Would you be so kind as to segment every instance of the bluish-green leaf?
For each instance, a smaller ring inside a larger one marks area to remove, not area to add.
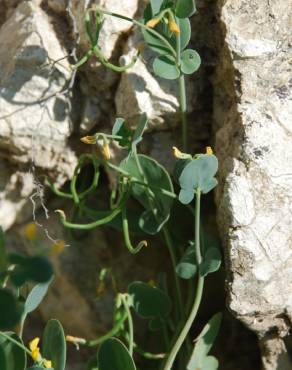
[[[47,360],[51,360],[54,370],[64,370],[66,362],[66,343],[63,328],[61,324],[58,320],[52,319],[46,325],[42,339],[42,354]]]
[[[191,202],[194,196],[195,191],[198,189],[203,193],[207,193],[211,190],[217,185],[217,181],[214,177],[218,169],[218,162],[217,158],[213,155],[205,155],[203,154],[192,160],[184,167],[179,178],[179,182],[181,187],[181,191],[179,195],[179,199],[183,204],[187,204]]]
[[[26,367],[26,355],[25,351],[16,345],[0,335],[0,370],[24,370]],[[13,339],[23,345],[22,341],[15,333],[11,332],[4,333],[9,336]]]
[[[154,17],[158,12],[159,14],[159,12],[164,1],[165,0],[150,0],[151,9],[152,13],[152,17]]]
[[[208,248],[203,258],[203,262],[201,264],[199,268],[200,274],[201,276],[205,276],[210,273],[212,273],[216,271],[220,268],[221,262],[221,254],[219,249],[218,248],[210,247],[212,248]]]
[[[176,272],[178,276],[184,279],[189,279],[193,277],[196,273],[197,271],[197,267],[195,251],[194,244],[192,243],[187,249],[185,253],[176,267]]]
[[[98,370],[136,370],[135,364],[129,352],[124,344],[119,340],[115,338],[110,338],[103,342],[100,346],[98,353]]]
[[[126,127],[125,122],[126,121],[122,118],[116,118],[114,125],[112,129],[112,135],[116,135],[121,136],[121,137],[122,138],[117,140],[120,146],[124,147],[128,147],[130,148],[131,141],[130,139],[133,134],[133,131]]]
[[[131,188],[131,192],[134,198],[139,201],[145,210],[141,215],[139,221],[139,225],[143,231],[149,234],[155,234],[159,232],[168,219],[170,214],[170,210],[174,199],[162,193],[161,188],[172,193],[173,193],[173,186],[170,178],[166,170],[156,161],[148,156],[138,155],[138,159],[141,167],[144,173],[144,177],[140,171],[134,155],[128,158],[121,163],[120,168],[131,174],[132,177],[141,182],[147,183],[151,191],[151,202],[149,202],[149,193],[146,186],[134,183]]]
[[[194,0],[177,0],[176,3],[175,13],[177,17],[181,18],[185,18],[189,17],[193,14],[195,13],[196,9]]]
[[[144,318],[159,318],[163,319],[170,313],[171,307],[171,303],[169,297],[160,289],[149,285],[142,282],[134,282],[129,285],[128,290],[129,294],[132,296],[133,302],[133,306],[135,310],[138,315]]]
[[[49,281],[45,283],[37,284],[30,292],[26,300],[24,310],[25,310],[25,314],[27,314],[35,310],[39,305],[45,296],[48,290],[48,288],[52,280]]]
[[[170,52],[170,48],[158,37],[154,35],[154,34],[143,28],[142,31],[143,36],[146,43],[150,48],[159,54],[169,54]],[[171,34],[166,26],[161,22],[155,27],[156,31],[165,38],[170,44],[171,42]],[[143,17],[143,21],[145,25],[150,19],[154,18],[156,13],[153,13],[151,4],[148,4],[145,9]],[[154,10],[155,10],[159,7],[154,5]]]
[[[0,289],[0,330],[8,330],[12,328],[19,323],[23,313],[23,304],[18,301],[15,297],[9,290],[5,289]]]
[[[219,330],[221,323],[222,317],[222,313],[216,313],[210,320],[203,329],[197,340],[191,357],[187,366],[187,370],[199,369],[206,370],[210,370],[206,367],[203,368],[205,362],[205,366],[209,363],[214,364],[214,360],[206,360],[208,354],[212,347]]]
[[[153,69],[155,74],[159,77],[171,80],[177,79],[179,77],[180,73],[180,72],[177,66],[174,58],[170,55],[161,55],[157,57],[156,57],[153,64]]]
[[[201,59],[199,54],[194,50],[190,49],[187,49],[182,52],[181,57],[181,71],[186,74],[191,74],[197,71],[199,68],[201,64]]]

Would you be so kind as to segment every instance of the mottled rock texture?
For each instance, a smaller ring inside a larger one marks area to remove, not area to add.
[[[218,219],[225,245],[228,278],[227,289],[229,297],[229,306],[233,313],[258,335],[262,344],[265,370],[292,369],[292,364],[282,339],[291,331],[292,309],[292,202],[292,129],[291,53],[292,1],[281,0],[276,2],[265,0],[259,1],[233,0],[222,3],[221,27],[226,36],[221,52],[214,80],[214,111],[217,128],[216,141],[216,149],[221,165],[219,187],[217,194]]]
[[[216,152],[220,160],[219,187],[217,192],[218,220],[225,248],[226,259],[228,304],[234,315],[259,336],[265,370],[291,370],[291,365],[283,339],[291,329],[292,307],[291,186],[292,181],[291,106],[291,0],[270,1],[266,0],[197,0],[198,13],[192,18],[192,35],[191,46],[199,50],[203,62],[200,71],[188,80],[190,147],[195,153],[212,142],[211,131],[216,132]],[[169,147],[179,144],[178,115],[178,101],[174,83],[156,79],[152,74],[151,63],[153,56],[148,50],[133,69],[122,75],[109,71],[94,57],[74,74],[70,66],[88,50],[88,42],[83,25],[85,9],[95,4],[126,15],[139,17],[146,2],[135,0],[27,0],[0,0],[0,223],[7,229],[12,227],[9,237],[10,246],[19,245],[19,226],[32,216],[32,201],[40,204],[44,200],[39,173],[50,175],[58,187],[71,177],[78,155],[86,150],[79,142],[79,136],[99,130],[110,130],[116,114],[124,116],[130,125],[134,125],[138,115],[145,110],[149,115],[151,132],[145,136],[139,150],[152,154],[170,169],[173,163]],[[100,268],[114,265],[122,292],[130,278],[151,279],[154,271],[146,270],[145,263],[156,271],[164,254],[159,248],[132,259],[117,241],[119,237],[113,231],[98,231],[89,236],[79,235],[79,242],[73,243],[55,263],[57,278],[46,305],[40,313],[46,319],[55,314],[75,336],[102,334],[110,327],[113,290],[110,286],[103,300],[96,301],[96,289]],[[107,58],[116,64],[130,60],[131,50],[141,42],[136,29],[130,23],[107,17],[100,38],[100,45]],[[42,212],[34,215],[53,238],[70,238],[63,234],[58,221]],[[240,361],[223,368],[257,370],[252,360]],[[55,198],[45,201],[50,215],[56,207]],[[238,341],[230,344],[233,353]],[[75,305],[80,315],[75,319]],[[65,204],[58,205],[70,213]]]

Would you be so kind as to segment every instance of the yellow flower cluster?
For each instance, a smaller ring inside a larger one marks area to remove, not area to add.
[[[40,353],[39,342],[40,342],[40,338],[38,336],[31,341],[29,343],[29,348],[31,352],[31,356],[34,361],[40,362],[48,369],[52,368],[52,363],[50,360],[42,359],[42,357]]]

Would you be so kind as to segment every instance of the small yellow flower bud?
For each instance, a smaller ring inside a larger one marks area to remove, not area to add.
[[[41,338],[37,337],[35,338],[29,342],[29,348],[31,351],[31,356],[34,361],[38,361],[36,360],[40,359],[40,350],[38,346],[40,339]]]
[[[104,157],[106,160],[110,160],[111,159],[111,155],[110,148],[107,142],[106,141],[102,147],[102,153]]]
[[[83,143],[88,144],[96,144],[97,140],[95,136],[87,136],[83,137],[80,139]]]
[[[160,19],[158,18],[154,18],[150,20],[146,23],[146,26],[150,28],[154,28],[160,21]]]
[[[52,362],[48,360],[44,360],[44,363],[43,361],[45,368],[49,369],[52,368]]]
[[[36,239],[37,233],[37,227],[35,223],[34,222],[30,222],[32,223],[27,224],[24,229],[24,234],[27,240],[28,239],[30,241],[34,241]]]
[[[173,155],[177,158],[181,158],[181,157],[183,153],[176,147],[172,147],[173,153]]]
[[[213,153],[213,151],[211,147],[209,146],[207,146],[206,149],[206,154],[208,155],[212,155]]]
[[[58,241],[54,244],[51,247],[51,252],[54,254],[58,254],[62,253],[65,247],[65,243],[64,240],[60,240]]]
[[[148,242],[145,240],[143,240],[144,246],[147,247],[148,246]]]
[[[180,29],[176,22],[172,19],[170,19],[169,22],[169,28],[171,32],[173,32],[178,35],[180,34]]]
[[[29,349],[32,351],[36,349],[36,347],[37,349],[40,341],[40,339],[41,338],[37,337],[35,338],[29,342]]]

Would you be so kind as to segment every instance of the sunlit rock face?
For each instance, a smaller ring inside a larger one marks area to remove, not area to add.
[[[216,147],[221,165],[220,175],[220,186],[217,193],[218,219],[226,248],[226,260],[229,277],[227,286],[230,310],[262,338],[265,369],[290,369],[292,365],[288,361],[285,347],[279,338],[284,337],[289,332],[292,315],[292,233],[291,225],[292,141],[291,63],[291,12],[286,11],[288,3],[284,0],[273,3],[265,0],[259,1],[232,0],[224,2],[221,16],[222,28],[226,36],[214,82],[215,100],[214,109],[217,128]],[[270,337],[278,338],[277,351],[265,351],[265,345],[270,346]]]

